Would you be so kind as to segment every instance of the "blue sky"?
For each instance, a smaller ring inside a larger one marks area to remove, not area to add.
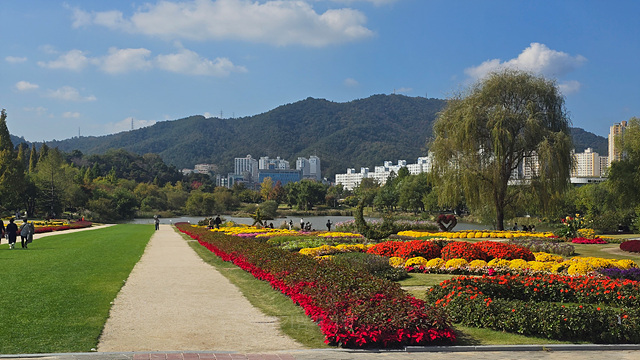
[[[3,0],[0,7],[0,107],[7,110],[9,131],[30,141],[59,140],[81,135],[103,135],[131,129],[132,118],[135,128],[198,114],[228,118],[254,115],[309,97],[345,102],[375,94],[397,93],[412,96],[446,98],[494,70],[509,67],[527,70],[555,79],[564,95],[573,125],[606,137],[610,125],[640,115],[640,33],[637,16],[640,12],[640,1],[509,1],[355,0],[302,0],[292,1],[202,0],[129,1],[67,0]]]

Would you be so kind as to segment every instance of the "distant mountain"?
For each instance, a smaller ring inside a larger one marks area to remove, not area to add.
[[[249,117],[226,119],[193,116],[178,120],[159,122],[150,127],[99,137],[77,137],[65,140],[47,142],[48,145],[68,152],[77,149],[86,154],[104,153],[107,149],[122,148],[139,154],[157,153],[168,163],[180,168],[190,168],[199,163],[215,163],[221,173],[233,172],[233,159],[251,154],[254,158],[279,156],[290,161],[293,168],[297,158],[317,155],[321,160],[323,176],[331,178],[337,173],[344,173],[347,168],[373,167],[387,160],[395,162],[401,158],[412,164],[417,158],[426,154],[426,140],[432,136],[432,123],[446,104],[445,100],[397,95],[375,95],[370,97],[343,103],[311,98],[278,107],[265,113]],[[585,139],[587,145],[580,143],[575,146],[597,148],[598,138],[605,139],[579,129],[574,129],[581,139]]]
[[[601,156],[606,156],[608,153],[608,139],[604,137],[593,134],[580,128],[571,128],[571,134],[576,152],[577,153],[583,152],[587,148],[591,148]]]

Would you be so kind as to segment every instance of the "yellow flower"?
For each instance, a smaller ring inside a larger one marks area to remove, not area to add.
[[[509,267],[513,269],[526,269],[528,268],[528,264],[526,260],[520,259],[514,259],[509,262]]]
[[[465,259],[459,258],[455,258],[457,259],[451,259],[446,262],[445,267],[450,268],[459,268],[467,265],[468,263]]]
[[[430,260],[429,260],[426,265],[427,267],[440,268],[444,266],[445,266],[445,262],[443,259],[439,258],[434,258]]]
[[[535,259],[536,261],[543,262],[549,262],[553,261],[557,262],[561,262],[564,260],[562,256],[547,253],[543,252],[536,252],[535,254],[534,252]]]
[[[487,266],[487,262],[486,261],[477,259],[478,260],[474,260],[469,263],[469,267],[474,268],[482,268]]]
[[[493,267],[509,267],[510,262],[508,261],[510,260],[501,259],[497,259],[497,258],[489,261],[488,266]]]
[[[407,260],[405,264],[405,267],[414,266],[427,266],[425,265],[429,262],[423,257],[415,257]]]
[[[403,267],[405,263],[405,261],[403,258],[399,257],[392,257],[390,258],[389,259],[389,264],[393,267]]]

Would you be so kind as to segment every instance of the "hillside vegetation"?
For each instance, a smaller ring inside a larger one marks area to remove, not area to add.
[[[61,141],[51,141],[46,144],[67,152],[77,149],[86,154],[101,154],[110,149],[121,148],[140,154],[157,153],[168,163],[180,168],[191,167],[198,163],[212,163],[217,165],[220,173],[233,172],[233,159],[251,154],[255,159],[263,156],[280,157],[290,161],[293,168],[297,157],[316,155],[322,160],[323,177],[331,178],[337,173],[344,173],[347,168],[373,167],[387,160],[395,162],[401,158],[413,164],[418,157],[426,154],[426,141],[431,137],[433,121],[446,104],[446,100],[398,95],[375,95],[370,97],[343,103],[311,98],[278,107],[265,113],[249,117],[224,119],[193,116],[178,120],[158,122],[153,126],[101,137],[78,137]],[[597,143],[607,140],[578,128],[580,137],[588,140],[588,145],[576,144],[578,149],[589,146],[599,150]]]

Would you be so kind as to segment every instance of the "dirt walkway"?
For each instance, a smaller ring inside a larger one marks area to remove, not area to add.
[[[302,345],[283,335],[279,332],[276,318],[267,317],[251,305],[236,287],[211,266],[202,261],[183,238],[169,225],[161,225],[159,230],[152,237],[141,259],[134,268],[127,281],[116,298],[98,345],[98,352],[208,350],[251,352],[302,349]]]

